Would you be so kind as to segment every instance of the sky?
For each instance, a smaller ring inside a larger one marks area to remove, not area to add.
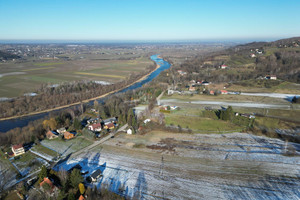
[[[0,40],[227,40],[250,39],[275,39],[300,36],[300,0],[187,0],[75,0],[0,0]]]

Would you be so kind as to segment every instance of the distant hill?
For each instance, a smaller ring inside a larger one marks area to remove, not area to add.
[[[1,51],[0,51],[0,60],[9,60],[21,58],[18,56],[7,52]]]
[[[243,80],[259,78],[265,77],[267,75],[275,75],[279,79],[300,83],[300,37],[296,37],[292,38],[284,39],[272,42],[254,42],[235,46],[219,52],[212,53],[203,57],[199,56],[189,60],[174,69],[182,70],[188,72],[187,79],[203,79],[215,82],[233,82]],[[225,65],[222,70],[221,65]]]

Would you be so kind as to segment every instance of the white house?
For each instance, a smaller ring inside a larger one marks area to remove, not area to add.
[[[22,144],[17,144],[19,145],[14,145],[12,146],[12,150],[14,154],[14,156],[18,156],[24,154],[25,152],[25,151]]]
[[[221,69],[225,69],[229,67],[228,66],[224,64],[220,66]]]

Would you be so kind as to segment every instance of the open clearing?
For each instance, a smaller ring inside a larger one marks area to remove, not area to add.
[[[115,192],[126,196],[135,197],[139,199],[156,199],[160,198],[175,199],[299,199],[300,187],[299,172],[300,168],[299,155],[300,145],[291,143],[287,144],[296,149],[297,156],[284,156],[285,148],[285,143],[280,140],[257,136],[244,133],[218,134],[188,134],[168,133],[153,131],[144,136],[138,135],[120,135],[100,146],[78,156],[60,163],[56,168],[63,168],[67,170],[79,163],[88,172],[87,176],[97,169],[103,170],[103,177],[93,184],[98,186],[102,185]]]

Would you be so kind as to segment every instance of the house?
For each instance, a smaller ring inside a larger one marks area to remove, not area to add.
[[[53,192],[56,188],[56,187],[53,183],[48,177],[44,177],[44,180],[40,183],[40,187],[44,187],[43,186],[46,182],[50,187],[50,191]]]
[[[215,93],[212,89],[210,92],[210,95],[214,95]]]
[[[98,122],[99,120],[99,118],[92,118],[88,120],[87,121],[88,124],[93,124]]]
[[[68,139],[66,140],[71,139],[74,137],[75,137],[76,133],[74,132],[70,132],[66,131],[65,133],[64,131],[64,139]]]
[[[251,54],[250,55],[251,58],[253,58],[257,56],[253,53]]]
[[[102,171],[99,169],[98,169],[92,173],[91,176],[90,175],[92,181],[94,182],[98,181],[96,180],[102,176]]]
[[[221,94],[228,94],[228,91],[226,90],[221,90],[221,92],[220,90]]]
[[[92,124],[88,125],[88,129],[92,131],[99,131],[97,132],[101,131],[101,126],[102,128],[101,123],[95,123],[97,124]]]
[[[104,128],[104,129],[108,129],[109,130],[114,129],[115,125],[113,123],[109,123],[105,125]]]
[[[66,132],[66,128],[63,127],[58,129],[55,131],[61,135],[65,134],[63,133]]]
[[[210,84],[208,81],[204,81],[203,80],[202,85],[206,86]]]
[[[78,200],[85,200],[84,196],[82,195],[81,194]]]
[[[179,108],[178,106],[170,106],[171,111],[172,110],[175,110]]]
[[[220,66],[221,69],[225,69],[229,67],[228,66],[224,64]]]
[[[106,125],[110,123],[116,123],[117,122],[117,118],[115,117],[111,118],[110,118],[103,120],[103,123]]]
[[[13,145],[12,147],[12,151],[14,154],[14,156],[18,156],[24,154],[25,152],[24,148],[22,144],[17,144],[19,145]]]
[[[181,70],[177,70],[178,73],[182,76],[187,74],[188,73]]]
[[[49,130],[46,134],[46,137],[49,139],[54,139],[58,137],[59,135],[57,132]]]
[[[277,79],[276,75],[267,75],[266,74],[265,79],[272,80],[277,80]]]

